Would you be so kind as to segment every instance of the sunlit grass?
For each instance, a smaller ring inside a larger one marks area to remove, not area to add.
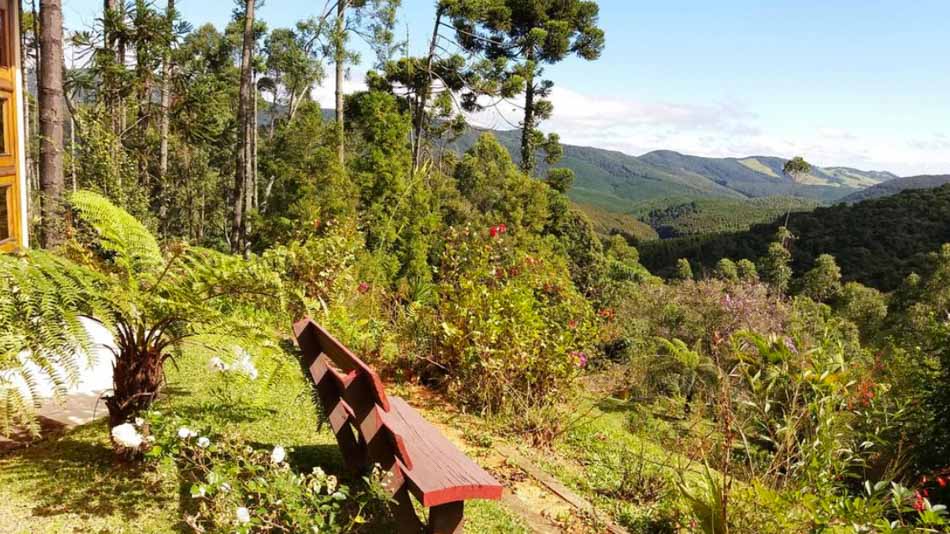
[[[184,531],[177,475],[172,468],[129,468],[115,463],[105,422],[101,420],[27,448],[0,456],[0,532],[26,533],[97,532],[124,533],[159,533]],[[303,378],[292,362],[284,363],[271,384],[268,369],[262,365],[262,377],[253,383],[224,383],[222,377],[207,370],[206,357],[192,354],[178,362],[181,367],[168,366],[169,395],[155,406],[159,411],[184,417],[198,426],[231,431],[259,447],[272,447],[278,444],[288,448],[290,465],[303,470],[318,465],[330,472],[339,472],[343,463],[335,441],[326,424],[318,430],[318,419]],[[467,528],[471,532],[523,532],[524,528],[497,503],[475,501],[466,505]]]

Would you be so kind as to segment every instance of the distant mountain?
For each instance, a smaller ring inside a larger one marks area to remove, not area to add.
[[[655,151],[638,157],[615,151],[564,144],[564,155],[556,166],[573,169],[576,175],[575,185],[570,194],[575,201],[621,212],[630,212],[636,203],[671,197],[691,199],[702,198],[725,198],[740,199],[782,196],[794,196],[829,203],[863,189],[898,177],[890,172],[865,171],[844,167],[814,168],[810,174],[797,180],[782,171],[786,160],[776,157],[753,156],[744,158],[709,158],[686,155],[671,151]],[[491,131],[518,161],[520,136],[517,130]],[[449,147],[462,152],[470,147],[481,134],[489,130],[472,128]],[[541,166],[540,173],[547,171]]]
[[[921,175],[909,177],[900,178],[881,183],[860,191],[855,192],[841,199],[840,202],[849,203],[854,203],[870,199],[890,196],[906,190],[929,189],[939,187],[944,185],[950,183],[950,175]]]
[[[812,267],[817,256],[826,252],[835,256],[846,280],[853,280],[885,290],[894,290],[910,272],[925,273],[929,267],[928,255],[950,241],[950,184],[936,188],[907,190],[888,197],[868,200],[851,205],[845,204],[818,208],[810,212],[792,214],[788,226],[796,238],[791,247],[795,274],[800,275]],[[700,235],[674,239],[643,242],[639,244],[641,263],[653,273],[671,274],[679,258],[687,258],[693,265],[694,271],[710,273],[717,261],[724,257],[755,260],[764,255],[770,242],[774,241],[778,226],[785,223],[782,219],[769,224],[757,225],[744,232]]]

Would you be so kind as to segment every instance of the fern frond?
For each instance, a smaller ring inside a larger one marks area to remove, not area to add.
[[[92,227],[97,234],[99,247],[115,255],[114,261],[127,269],[129,273],[135,273],[155,270],[163,265],[162,254],[156,240],[146,227],[126,211],[116,206],[101,195],[88,191],[78,191],[69,196],[69,202],[77,211],[81,219]]]
[[[100,274],[42,251],[35,251],[20,256],[0,255],[0,434],[8,434],[14,425],[31,427],[30,408],[39,402],[43,382],[49,383],[54,397],[60,397],[78,381],[82,367],[92,352],[92,343],[81,317],[108,316],[112,305],[103,297],[110,282]]]

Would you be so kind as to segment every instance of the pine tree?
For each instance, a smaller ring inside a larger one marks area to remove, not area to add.
[[[536,167],[536,152],[540,149],[546,150],[548,163],[554,163],[560,156],[560,144],[556,133],[545,138],[538,128],[538,124],[552,115],[553,107],[548,99],[554,82],[543,79],[543,65],[558,63],[572,54],[586,60],[598,59],[604,47],[604,31],[597,26],[599,10],[597,3],[589,0],[500,0],[486,3],[475,0],[454,0],[451,11],[459,42],[470,52],[484,54],[491,64],[513,62],[505,68],[496,70],[500,77],[516,80],[524,89],[524,111],[521,127],[521,168],[530,175]]]

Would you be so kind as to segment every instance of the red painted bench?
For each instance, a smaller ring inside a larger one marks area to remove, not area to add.
[[[391,475],[387,486],[395,497],[397,521],[402,532],[461,533],[463,528],[464,501],[472,499],[501,499],[503,486],[465,455],[401,398],[387,396],[379,375],[310,318],[304,318],[293,326],[302,355],[302,365],[314,388],[335,435],[347,468],[355,472],[364,472],[376,464]],[[429,512],[428,524],[424,526],[415,513],[409,496],[410,492]]]

